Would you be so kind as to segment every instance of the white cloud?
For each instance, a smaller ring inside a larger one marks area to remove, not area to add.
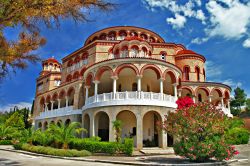
[[[31,109],[32,104],[27,102],[18,102],[20,103],[13,104],[9,104],[2,106],[0,106],[0,112],[9,111],[10,111],[11,108],[13,110],[15,106],[19,108],[20,109],[24,108],[28,108]]]
[[[173,25],[173,28],[178,28],[176,29],[184,27],[184,25],[186,22],[186,18],[184,16],[177,14],[175,14],[175,18],[167,18],[166,20],[169,24]]]
[[[206,61],[205,65],[207,76],[207,78],[212,78],[218,76],[220,76],[222,73],[221,68],[222,67],[216,64],[212,61]]]
[[[247,30],[247,27],[250,22],[250,3],[248,4],[244,4],[240,2],[237,0],[223,0],[215,1],[211,0],[206,4],[206,8],[210,15],[210,19],[211,27],[206,29],[207,34],[212,37],[215,36],[221,36],[228,39],[237,39],[241,37],[246,34]],[[225,4],[229,6],[222,5],[224,4],[219,3],[219,1],[223,2]]]
[[[243,47],[248,48],[250,48],[250,38],[246,39],[243,43]]]
[[[222,81],[222,83],[228,85],[233,88],[233,89],[237,87],[241,87],[242,85],[242,83],[241,82],[237,82],[237,81],[231,79],[227,79],[227,80]]]
[[[180,1],[166,0],[143,0],[144,4],[145,4],[150,8],[158,8],[165,9],[171,12],[176,18],[166,18],[167,22],[173,26],[173,28],[184,28],[189,18],[197,19],[205,26],[204,31],[206,35],[202,38],[193,39],[191,43],[199,44],[205,42],[210,38],[214,37],[219,36],[225,39],[237,40],[243,37],[249,37],[250,31],[250,1],[230,0],[209,0],[205,1],[197,0],[187,0],[186,3],[181,3]],[[247,48],[250,47],[249,41],[247,39],[242,45]]]

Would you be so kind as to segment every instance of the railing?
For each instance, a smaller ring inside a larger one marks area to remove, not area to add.
[[[144,92],[132,91],[130,92],[126,91],[124,92],[120,92],[112,93],[114,92],[108,93],[98,94],[97,96],[93,96],[88,98],[84,107],[85,109],[88,108],[96,107],[100,106],[117,105],[150,105],[171,107],[176,108],[176,106],[175,101],[176,101],[175,97],[170,95],[158,93],[150,92]]]
[[[41,112],[39,116],[36,117],[36,119],[41,119],[55,117],[70,115],[77,114],[81,114],[82,111],[80,110],[73,110],[73,106],[67,106],[69,107],[65,107],[57,109],[50,110],[43,112]]]

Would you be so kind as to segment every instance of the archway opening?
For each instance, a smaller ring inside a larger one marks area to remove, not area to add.
[[[190,89],[186,88],[182,88],[181,95],[183,97],[187,97],[185,96],[192,97],[193,97],[192,91]]]
[[[62,124],[62,120],[58,120],[57,122],[57,126],[59,126],[59,128]]]
[[[100,77],[100,83],[98,85],[98,94],[100,94],[112,92],[113,82],[112,82],[113,80],[111,78],[111,71],[109,70],[107,70],[103,72]]]
[[[163,83],[164,85],[164,91],[163,91],[164,93],[169,95],[174,96],[174,88],[173,84],[176,83],[176,78],[172,71],[168,71],[165,76],[165,79]]]
[[[218,89],[213,89],[211,93],[212,99],[212,103],[216,105],[217,106],[222,104],[221,101],[222,96],[222,92]]]
[[[143,117],[143,146],[146,147],[158,147],[158,146],[162,147],[162,133],[158,125],[161,124],[162,120],[160,114],[154,111],[148,111]]]
[[[42,123],[40,121],[38,124],[38,128],[41,129],[42,129]]]
[[[160,81],[159,83],[160,73],[158,71],[151,68],[148,68],[144,70],[142,74],[143,75],[142,78],[141,82],[142,84],[141,89],[142,87],[142,91],[147,92],[152,92],[159,93],[160,91]]]
[[[107,113],[103,112],[100,112],[96,114],[95,119],[95,127],[96,125],[95,130],[96,128],[95,132],[95,136],[96,135],[101,138],[101,141],[109,141],[109,115],[108,117]]]
[[[129,137],[134,139],[134,146],[136,146],[136,117],[133,112],[126,110],[119,112],[117,116],[116,115],[116,119],[121,121],[122,123],[122,135],[121,133],[122,140],[125,140],[123,139]]]
[[[208,90],[207,90],[203,88],[199,88],[197,91],[196,96],[197,96],[197,100],[195,101],[202,102],[208,102],[209,100],[209,96],[208,98],[209,94]]]
[[[69,120],[68,118],[65,122],[65,126],[69,126],[69,125],[71,122],[70,118]]]
[[[87,130],[88,131],[83,133],[83,137],[90,137],[89,133],[90,131],[90,118],[88,114],[85,114],[83,120],[83,128]]]
[[[44,129],[43,127],[44,131],[48,129],[48,122],[46,120],[44,123]]]
[[[121,70],[118,74],[118,78],[117,83],[118,87],[118,91],[132,91],[133,89],[133,83],[136,83],[137,82],[136,77],[135,71],[133,69],[129,68],[126,68],[126,67],[122,69]]]

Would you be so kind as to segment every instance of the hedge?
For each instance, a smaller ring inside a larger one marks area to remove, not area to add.
[[[79,151],[74,149],[58,149],[50,147],[38,146],[31,145],[27,144],[17,144],[13,146],[15,147],[14,148],[18,150],[22,150],[36,153],[50,155],[56,156],[71,157],[80,157],[89,156],[92,154],[88,151],[84,150]]]
[[[226,133],[226,142],[230,144],[236,145],[243,144],[247,144],[249,140],[249,134],[250,134],[248,130],[244,128],[240,127],[236,127],[231,129]]]
[[[104,142],[94,141],[87,139],[73,139],[69,144],[70,149],[85,150],[87,150],[93,153],[107,153],[112,155],[113,154],[123,153],[131,156],[133,151],[133,139],[129,138],[125,138],[123,145],[122,143],[112,142]]]
[[[0,145],[12,145],[12,141],[10,140],[0,140]]]

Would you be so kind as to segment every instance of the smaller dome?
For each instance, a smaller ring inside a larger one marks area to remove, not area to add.
[[[181,50],[177,52],[177,55],[189,54],[193,54],[198,55],[198,54],[191,50]]]
[[[43,61],[42,64],[44,65],[45,64],[52,63],[56,63],[60,65],[62,65],[53,57],[49,58],[48,59]]]

